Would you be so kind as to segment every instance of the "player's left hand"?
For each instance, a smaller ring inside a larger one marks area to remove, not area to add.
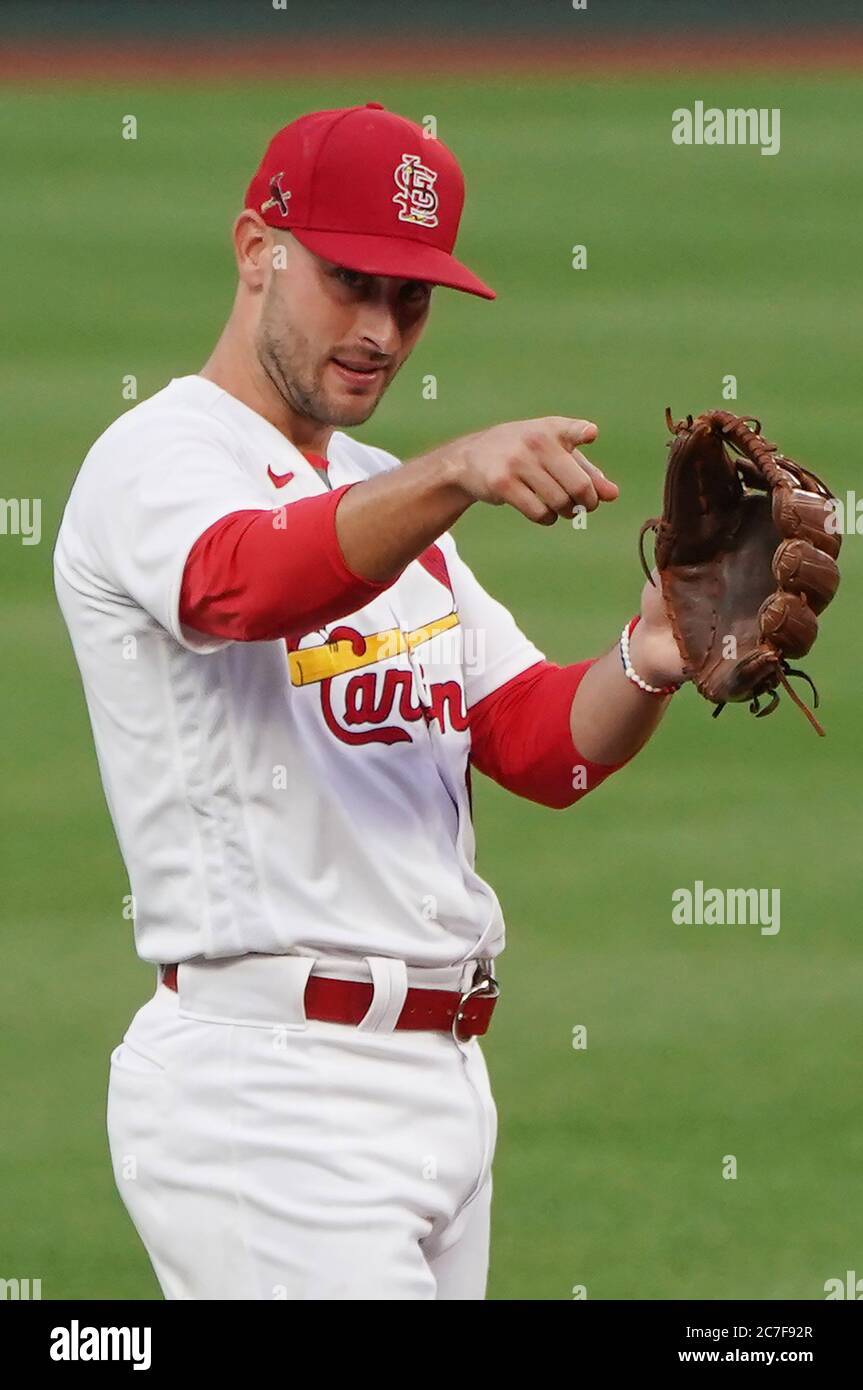
[[[646,582],[642,590],[640,611],[641,617],[630,638],[630,654],[634,668],[644,681],[660,686],[684,681],[683,663],[665,608],[658,574],[655,568],[652,572],[653,584]]]

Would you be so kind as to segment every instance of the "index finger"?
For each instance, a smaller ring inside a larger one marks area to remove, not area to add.
[[[597,425],[591,421],[566,417],[555,417],[555,427],[561,443],[567,448],[572,448],[582,444],[593,442],[598,436],[599,431]]]

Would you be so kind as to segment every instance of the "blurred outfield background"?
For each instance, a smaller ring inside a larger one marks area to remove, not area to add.
[[[402,6],[357,6],[183,5],[3,5],[1,56],[2,495],[43,499],[43,540],[37,547],[0,535],[3,592],[2,771],[2,1168],[0,1172],[0,1278],[42,1278],[43,1298],[156,1298],[159,1291],[111,1181],[103,1117],[108,1054],[152,986],[151,970],[137,962],[121,907],[127,885],[103,801],[79,680],[51,591],[52,542],[71,481],[90,443],[123,408],[122,377],[135,374],[140,399],[204,362],[234,291],[228,229],[265,142],[276,128],[309,109],[376,100],[418,121],[430,113],[466,168],[469,194],[459,251],[500,293],[494,305],[438,290],[428,333],[362,437],[408,458],[441,439],[500,419],[547,413],[589,414],[602,428],[594,454],[623,490],[584,530],[534,528],[510,512],[476,507],[455,529],[463,555],[552,659],[573,660],[608,646],[638,602],[637,528],[658,506],[665,453],[664,405],[679,415],[720,404],[723,376],[738,377],[738,407],[841,492],[860,486],[859,34],[796,27],[846,23],[851,5],[593,5],[577,14],[567,4]],[[786,700],[767,722],[732,707],[717,722],[690,690],[680,695],[657,739],[631,767],[574,810],[554,814],[477,783],[478,868],[498,889],[508,922],[508,948],[499,966],[506,997],[485,1047],[500,1111],[490,1297],[566,1300],[583,1283],[590,1299],[820,1299],[825,1279],[863,1270],[861,1056],[859,612],[863,539],[847,537],[842,588],[808,667],[822,690],[823,742]],[[781,108],[781,153],[672,145],[671,112],[694,104]],[[780,888],[782,928],[673,926],[670,894],[699,878],[709,886]],[[587,244],[588,269],[569,268],[573,244]],[[421,399],[424,374],[438,377],[438,400]],[[125,114],[137,116],[138,141],[120,138]],[[721,1180],[726,1154],[737,1156],[738,1180]],[[588,1027],[587,1051],[570,1045],[577,1024]],[[708,57],[734,54],[731,71]],[[192,53],[194,81],[179,71]]]

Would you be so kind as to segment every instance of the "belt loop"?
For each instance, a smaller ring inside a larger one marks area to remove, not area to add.
[[[359,1031],[393,1032],[406,999],[408,986],[406,965],[403,960],[379,957],[363,957],[370,971],[374,990],[372,1000],[368,1010],[357,1026]]]
[[[473,958],[466,961],[463,966],[460,981],[458,988],[461,994],[466,993],[473,985],[477,970],[478,963],[477,959]]]

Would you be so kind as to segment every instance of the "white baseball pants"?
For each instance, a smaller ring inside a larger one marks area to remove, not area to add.
[[[498,1125],[485,1062],[477,1039],[460,1044],[448,1033],[392,1030],[408,985],[466,989],[474,967],[407,972],[403,963],[381,958],[348,962],[299,957],[247,957],[179,966],[177,993],[162,985],[137,1014],[111,1059],[107,1128],[116,1182],[167,1299],[238,1300],[344,1300],[483,1299],[487,1278],[492,1161]],[[360,1027],[305,1020],[303,993],[312,966],[318,974],[375,981],[374,1001]]]

